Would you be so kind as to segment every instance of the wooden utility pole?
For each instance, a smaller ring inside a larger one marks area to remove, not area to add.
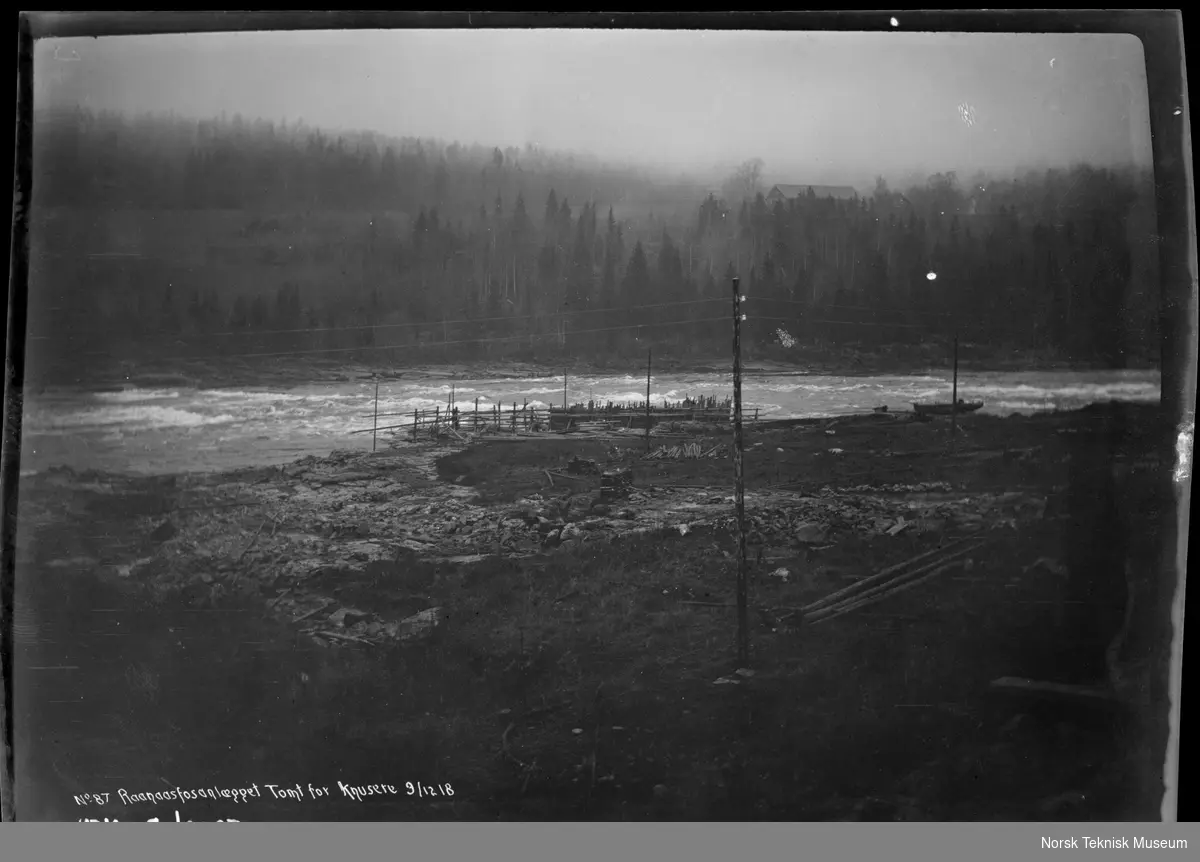
[[[733,355],[734,461],[735,497],[738,543],[737,592],[737,649],[739,666],[745,666],[749,657],[749,648],[745,518],[741,382],[740,331],[742,319],[739,278],[734,277],[732,281],[733,297]]]
[[[957,418],[958,406],[957,391],[958,369],[958,335],[956,331],[954,338],[953,351],[953,380],[952,387],[951,434],[952,440],[957,438]]]
[[[565,412],[567,409],[567,377],[568,377],[566,369],[564,369],[564,378],[563,401],[563,408]]]
[[[649,451],[650,445],[651,410],[650,401],[651,371],[652,347],[648,352],[647,376],[646,399],[646,426],[645,439],[647,452]]]
[[[378,411],[379,382],[376,376],[375,387],[374,416],[373,423],[372,452],[376,451]]]

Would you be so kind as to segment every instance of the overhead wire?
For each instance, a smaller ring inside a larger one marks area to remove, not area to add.
[[[228,354],[218,354],[223,359],[259,358],[360,352],[378,350],[430,349],[446,346],[519,341],[535,339],[559,339],[560,335],[552,333],[528,334],[388,345],[363,345],[350,347]],[[594,333],[655,327],[727,321],[727,316],[707,318],[643,323],[569,331],[571,336]],[[213,358],[211,354],[175,358],[184,360]],[[101,352],[86,355],[108,355]]]
[[[566,333],[533,333],[398,344],[370,344],[344,347],[275,351],[261,351],[218,355],[227,359],[273,358],[289,356],[344,354],[384,350],[434,349],[442,347],[472,344],[503,343],[539,339],[560,339],[565,334],[572,336],[609,332],[636,330],[644,328],[720,322],[728,321],[728,316],[649,322],[570,330]],[[801,320],[791,317],[752,314],[743,318],[747,321],[765,321],[791,323],[801,322],[837,326],[928,329],[926,325],[918,324],[838,320],[823,318],[805,318]],[[333,332],[381,329],[387,327],[357,326],[314,330],[252,331],[246,334],[257,335],[303,333],[313,331]],[[677,303],[665,303],[612,310],[617,313],[635,308],[668,307],[726,300],[703,300]],[[199,354],[178,359],[212,359],[212,354]],[[84,355],[99,356],[108,354],[96,352]],[[430,322],[422,326],[436,326],[437,322]],[[511,320],[514,318],[497,318],[501,320]]]
[[[711,298],[707,299],[680,301],[632,306],[617,309],[593,308],[572,311],[455,319],[433,319],[428,321],[379,324],[368,324],[345,326],[265,330],[252,329],[207,333],[206,336],[219,336],[291,334],[343,331],[369,330],[473,324],[477,323],[536,319],[539,318],[637,310],[656,308],[674,307],[727,300]]]

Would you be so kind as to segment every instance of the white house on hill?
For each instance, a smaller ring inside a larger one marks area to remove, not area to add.
[[[810,190],[818,198],[822,199],[832,197],[836,199],[847,200],[852,199],[857,196],[857,191],[853,187],[843,186],[776,184],[766,196],[766,201],[772,203],[777,200],[788,200],[803,196],[807,196]]]

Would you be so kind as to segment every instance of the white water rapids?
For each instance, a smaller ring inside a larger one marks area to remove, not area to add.
[[[93,392],[50,390],[25,398],[21,469],[26,475],[55,466],[137,473],[172,473],[277,464],[339,448],[370,449],[372,435],[349,432],[372,428],[376,384],[368,380],[281,388],[207,389],[170,388]],[[892,410],[909,410],[913,401],[950,400],[950,376],[941,372],[922,375],[841,377],[804,374],[749,375],[743,382],[744,409],[763,418],[834,416],[886,405]],[[1040,372],[990,372],[959,374],[959,398],[984,401],[983,412],[1001,415],[1077,408],[1096,401],[1158,402],[1160,379],[1155,371],[1044,371]],[[478,397],[480,409],[524,403],[540,407],[563,403],[563,376],[519,379],[489,379],[382,381],[379,388],[379,426],[411,423],[412,410],[446,406],[453,386],[457,406],[469,409]],[[632,376],[567,377],[567,402],[644,400],[646,379]],[[656,374],[651,381],[651,400],[679,400],[688,395],[726,397],[733,391],[730,374]]]

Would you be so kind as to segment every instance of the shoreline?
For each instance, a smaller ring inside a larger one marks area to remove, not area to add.
[[[71,382],[56,382],[50,374],[40,383],[25,382],[27,390],[62,390],[89,393],[119,391],[130,386],[148,388],[179,386],[195,389],[279,388],[285,391],[304,385],[374,381],[477,380],[521,380],[534,378],[572,376],[624,376],[644,378],[644,369],[634,369],[627,363],[569,360],[561,363],[475,360],[456,363],[426,363],[398,369],[394,366],[357,362],[273,362],[252,366],[218,359],[185,364],[165,362],[160,370],[131,373],[105,368]],[[790,361],[768,358],[743,360],[744,376],[808,376],[854,378],[885,376],[896,377],[939,376],[951,373],[952,363],[948,360],[934,361],[894,360],[878,355],[855,355],[848,361],[803,358]],[[1160,371],[1153,363],[1139,362],[1118,370],[1086,362],[999,360],[986,357],[960,358],[959,373],[1037,373],[1052,372],[1101,373],[1117,371],[1140,373]],[[682,359],[664,358],[654,362],[651,374],[732,374],[728,357]]]

